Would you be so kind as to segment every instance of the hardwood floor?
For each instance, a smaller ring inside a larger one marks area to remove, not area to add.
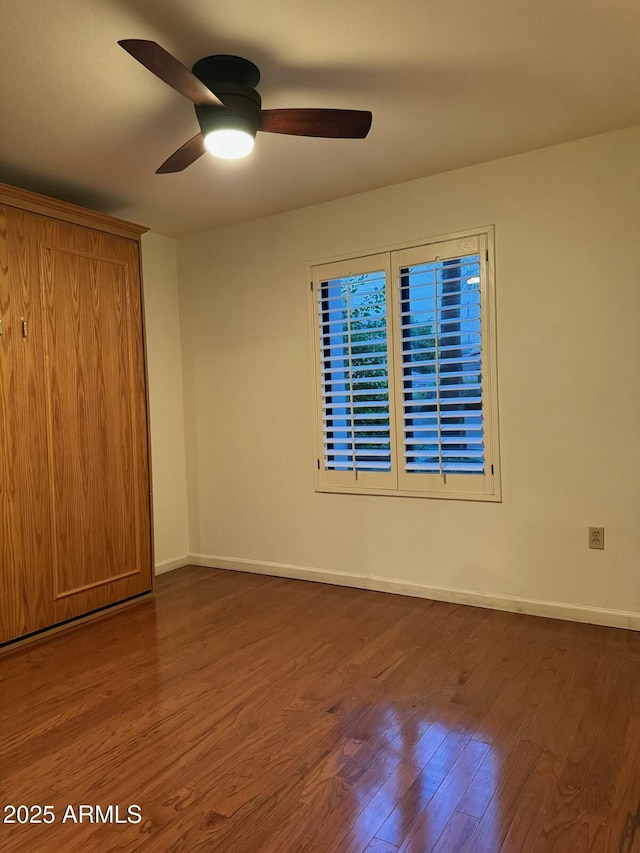
[[[52,824],[0,824],[1,853],[128,851],[252,853],[477,853],[533,853],[595,851],[640,852],[640,634],[332,586],[207,569],[186,568],[158,578],[156,599],[0,657],[0,805],[53,806]],[[77,822],[80,805],[118,808],[119,823]],[[140,805],[142,821],[127,824],[127,807]]]

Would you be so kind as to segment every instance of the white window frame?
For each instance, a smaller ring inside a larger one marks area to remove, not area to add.
[[[502,501],[498,420],[494,233],[493,225],[456,232],[409,243],[397,244],[365,252],[335,256],[308,262],[307,269],[311,367],[314,408],[315,491],[320,492],[398,496],[498,502]],[[444,243],[453,245],[460,256],[477,251],[480,261],[480,303],[482,338],[482,397],[485,474],[451,474],[444,477],[438,474],[407,473],[404,469],[404,451],[402,437],[403,409],[402,390],[402,358],[399,323],[400,303],[399,268],[404,265],[428,262],[438,256],[438,246]],[[341,471],[327,470],[324,466],[325,451],[323,439],[320,333],[321,323],[318,300],[320,284],[327,280],[381,270],[385,270],[387,299],[387,326],[392,467],[392,472]]]

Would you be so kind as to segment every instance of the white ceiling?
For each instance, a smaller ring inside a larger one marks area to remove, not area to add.
[[[172,237],[290,209],[540,147],[640,123],[640,2],[634,0],[192,0],[0,0],[0,179],[137,221]],[[229,53],[247,57],[260,66],[263,107],[330,107],[372,110],[374,126],[366,140],[324,140],[259,133],[254,153],[244,161],[223,162],[206,155],[181,174],[157,176],[154,169],[175,149],[198,131],[192,105],[137,63],[116,44],[122,38],[155,39],[188,67],[207,54]]]

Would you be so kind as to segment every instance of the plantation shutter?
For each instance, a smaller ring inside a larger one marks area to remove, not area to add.
[[[485,376],[483,366],[483,283],[486,276],[486,243],[481,235],[392,252],[395,305],[397,309],[396,336],[396,362],[398,366],[396,412],[401,429],[399,474],[401,490],[485,492],[491,473],[485,439]]]
[[[315,398],[316,491],[501,501],[498,428],[494,287],[493,230],[490,226],[404,248],[390,249],[367,256],[310,265],[309,302],[312,338]]]
[[[388,291],[390,287],[388,256],[372,256],[345,262],[320,266],[314,269],[314,278],[319,387],[321,401],[319,431],[321,436],[322,458],[317,460],[322,482],[335,485],[383,488],[397,488],[393,431],[393,378]]]

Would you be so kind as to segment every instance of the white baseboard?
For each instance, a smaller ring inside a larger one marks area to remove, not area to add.
[[[352,587],[437,600],[525,614],[634,630],[640,630],[640,613],[568,604],[560,602],[520,598],[464,589],[431,586],[379,576],[364,576],[356,574],[270,562],[200,554],[189,554],[185,564],[262,574]]]
[[[155,564],[155,576],[160,575],[174,570],[189,565],[190,563],[190,557],[187,554],[183,557],[171,560],[166,560]]]

